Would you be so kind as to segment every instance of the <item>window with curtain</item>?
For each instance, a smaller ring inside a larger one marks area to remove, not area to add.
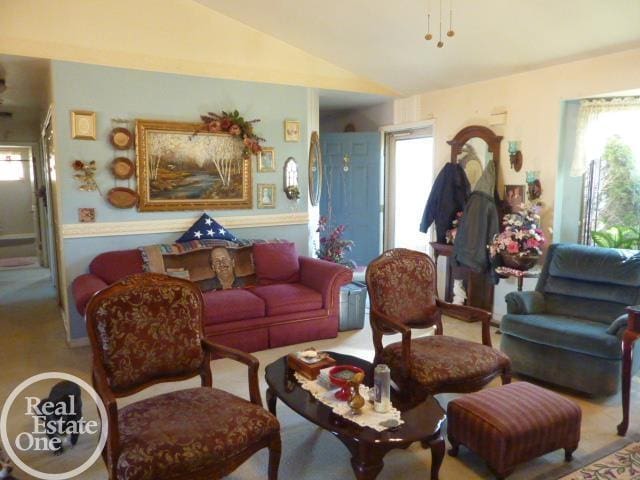
[[[605,241],[607,234],[613,234],[617,239],[621,235],[628,235],[630,242],[626,242],[625,247],[639,248],[640,241],[631,239],[640,239],[640,97],[619,97],[585,100],[581,102],[577,120],[576,147],[571,168],[571,176],[584,176],[584,190],[581,238],[583,243],[592,244],[594,240]]]
[[[19,181],[25,179],[25,161],[23,161],[20,154],[3,154],[0,158],[0,181]]]

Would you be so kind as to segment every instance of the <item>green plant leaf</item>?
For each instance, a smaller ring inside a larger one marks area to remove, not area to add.
[[[607,231],[603,230],[604,231],[591,231],[591,235],[594,242],[597,246],[608,248],[613,248],[614,240],[611,236]]]

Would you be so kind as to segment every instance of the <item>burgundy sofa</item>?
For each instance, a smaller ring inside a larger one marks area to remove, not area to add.
[[[339,318],[339,289],[352,280],[352,272],[344,266],[295,254],[284,260],[277,255],[256,260],[257,286],[203,292],[205,304],[204,327],[206,337],[212,341],[250,352],[320,339],[337,337]],[[143,272],[143,260],[140,251],[136,249],[102,253],[93,259],[89,266],[89,273],[81,275],[73,281],[72,290],[75,303],[79,313],[84,316],[86,306],[90,298],[98,291],[128,275]]]

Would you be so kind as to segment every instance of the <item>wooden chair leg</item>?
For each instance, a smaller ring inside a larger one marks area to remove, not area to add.
[[[569,448],[565,448],[565,461],[568,462],[572,460],[573,458],[573,452],[576,450],[577,446],[576,446]]]
[[[270,442],[268,449],[269,449],[269,456],[268,479],[271,480],[277,480],[278,476],[278,472],[281,455],[281,440],[279,432],[274,435]]]
[[[460,442],[458,442],[455,438],[450,435],[448,435],[448,439],[450,444],[451,444],[451,448],[449,449],[448,454],[453,457],[457,457],[459,450]]]
[[[631,375],[633,356],[633,344],[635,339],[630,339],[626,334],[623,338],[622,345],[623,355],[621,375],[622,391],[622,403],[623,417],[621,422],[617,427],[617,433],[621,436],[625,436],[628,429],[629,421],[630,392],[631,386]]]
[[[501,375],[502,385],[506,385],[511,383],[511,369],[509,368],[505,368],[505,369]]]

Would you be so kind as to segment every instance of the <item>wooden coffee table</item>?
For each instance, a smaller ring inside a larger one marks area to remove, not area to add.
[[[430,448],[432,453],[431,479],[436,480],[445,453],[445,443],[441,431],[441,426],[446,417],[444,411],[435,398],[431,397],[416,406],[405,406],[400,398],[392,391],[392,404],[402,412],[401,418],[406,422],[397,427],[380,432],[370,428],[361,426],[333,413],[331,408],[314,398],[308,391],[304,390],[295,378],[293,372],[287,365],[287,357],[283,357],[266,367],[267,395],[268,408],[272,414],[276,414],[276,402],[278,398],[294,411],[316,425],[332,433],[348,448],[352,456],[351,462],[356,478],[360,480],[374,480],[383,467],[383,457],[389,451],[396,448],[405,448],[419,440],[424,448]],[[327,352],[337,361],[337,365],[354,365],[364,370],[366,374],[364,383],[370,387],[373,383],[373,365],[365,360],[342,354]]]

